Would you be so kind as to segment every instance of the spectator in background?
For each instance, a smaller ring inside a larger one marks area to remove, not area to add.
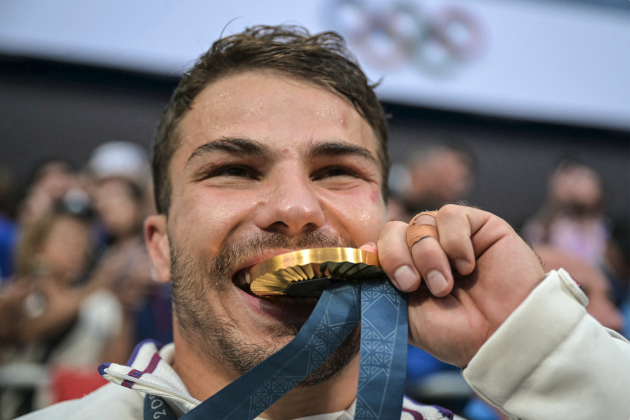
[[[604,220],[605,202],[605,196],[601,178],[592,168],[572,160],[566,160],[561,162],[549,180],[547,201],[540,211],[523,226],[523,236],[533,245],[549,245],[565,251],[595,266],[601,265],[604,261],[604,257],[610,237],[609,229]]]
[[[139,146],[133,143],[121,141],[111,141],[102,144],[94,150],[87,166],[88,171],[98,179],[113,177],[119,177],[127,179],[144,190],[150,181],[150,173],[149,162],[145,151]]]
[[[142,235],[143,220],[152,210],[153,197],[146,197],[152,191],[148,159],[144,150],[135,144],[124,142],[109,142],[98,147],[93,153],[87,168],[95,177],[92,192],[95,207],[103,225],[105,250],[103,254],[96,274],[118,295],[125,309],[125,316],[134,330],[130,332],[129,353],[135,343],[149,338],[164,342],[172,342],[172,323],[169,285],[157,284],[151,280],[151,266]]]
[[[408,222],[412,217],[420,212],[430,209],[440,209],[444,204],[455,203],[465,198],[474,182],[474,160],[470,151],[460,144],[453,142],[429,144],[412,152],[403,166],[397,164],[392,170],[391,184],[394,196],[389,209],[394,219]]]
[[[18,248],[15,280],[0,293],[0,360],[4,363],[25,363],[49,365],[64,369],[93,368],[103,361],[112,357],[123,362],[128,355],[120,352],[120,339],[124,329],[122,323],[122,308],[115,296],[87,276],[92,252],[90,228],[90,221],[84,216],[64,211],[41,217],[24,230]],[[7,403],[1,414],[5,419],[29,412],[34,406],[34,390],[9,389],[2,394],[2,400]],[[13,407],[14,413],[6,413],[7,407]]]
[[[549,245],[569,253],[603,271],[611,284],[614,301],[617,306],[628,305],[630,280],[630,263],[628,257],[628,221],[624,220],[616,225],[611,226],[605,215],[607,201],[602,180],[598,173],[588,166],[572,160],[566,160],[561,162],[549,180],[548,199],[542,209],[523,226],[523,236],[534,246]]]
[[[144,214],[142,205],[143,201],[142,193],[138,186],[125,178],[106,178],[98,181],[93,191],[95,208],[102,221],[105,230],[107,247],[101,257],[94,275],[103,286],[113,291],[121,302],[124,310],[125,322],[131,328],[125,345],[128,356],[137,340],[136,316],[146,303],[147,297],[157,285],[151,279],[151,265],[141,233]]]
[[[53,385],[53,399],[57,387],[56,378],[63,377],[66,367],[71,366],[75,383],[78,369],[90,366],[87,371],[101,379],[94,367],[105,360],[126,363],[136,342],[146,338],[172,342],[172,323],[170,303],[170,288],[151,281],[151,266],[142,236],[143,221],[150,209],[145,193],[152,190],[148,177],[148,160],[139,146],[123,142],[113,142],[102,145],[94,151],[86,171],[77,175],[65,161],[49,160],[36,168],[21,208],[21,239],[17,254],[17,277],[0,291],[0,363],[27,362],[52,367],[50,378]],[[33,406],[33,391],[5,390],[1,401],[11,401],[15,411],[0,409],[0,418],[11,418],[29,412]],[[86,217],[93,206],[98,220]]]
[[[21,226],[26,227],[46,216],[52,214],[66,193],[77,186],[77,179],[76,174],[72,166],[68,161],[61,159],[49,159],[35,166],[31,176],[30,181],[26,190],[26,194],[19,208],[19,222]]]
[[[54,158],[46,160],[36,165],[31,172],[30,181],[24,189],[24,195],[20,203],[16,206],[13,202],[9,188],[10,180],[10,174],[0,170],[0,278],[10,276],[13,270],[16,243],[19,235],[41,220],[53,215],[57,209],[62,208],[75,213],[81,213],[89,207],[89,197],[85,191],[85,179],[73,169],[72,165],[66,160]],[[15,215],[17,219],[17,223],[10,219]]]
[[[137,240],[143,224],[143,193],[138,186],[131,181],[121,177],[111,177],[97,180],[92,191],[95,209],[104,226],[107,243],[113,247],[123,245]]]
[[[17,289],[27,291],[18,311],[7,315],[16,320],[4,327],[0,335],[2,341],[22,345],[34,343],[43,348],[40,361],[44,362],[49,361],[54,352],[67,346],[59,344],[77,324],[78,314],[89,298],[91,306],[99,306],[107,299],[115,303],[107,304],[109,309],[119,307],[115,298],[99,294],[99,299],[90,298],[102,286],[87,277],[92,250],[89,221],[83,216],[64,212],[59,212],[39,220],[26,230],[20,240],[17,255],[16,279],[11,286]],[[91,351],[72,352],[73,357],[56,356],[71,364],[97,364],[101,359],[100,353],[108,344],[102,341],[86,343]],[[107,335],[108,340],[119,328],[115,313],[120,311],[113,310],[114,319]],[[86,337],[76,337],[82,341]],[[19,304],[13,300],[12,305]]]

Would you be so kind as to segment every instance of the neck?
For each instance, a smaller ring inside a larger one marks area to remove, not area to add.
[[[338,376],[320,385],[309,387],[296,387],[286,394],[260,416],[272,420],[289,420],[314,415],[342,411],[348,408],[355,400],[358,381],[359,357],[357,356]],[[175,349],[173,367],[193,397],[202,402],[211,397],[240,376],[224,363],[217,360],[210,360],[192,343],[185,340],[175,320],[174,325],[174,335]]]

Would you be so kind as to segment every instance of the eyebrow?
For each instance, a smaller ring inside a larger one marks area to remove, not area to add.
[[[224,137],[204,144],[196,148],[187,160],[187,165],[192,161],[199,157],[209,154],[216,153],[222,153],[234,155],[265,158],[263,157],[268,157],[272,154],[269,148],[265,145],[257,141],[247,138],[228,138]]]
[[[306,156],[310,159],[323,156],[333,157],[342,156],[354,156],[361,157],[370,161],[373,163],[378,164],[377,160],[368,149],[357,145],[333,141],[325,141],[327,142],[311,143],[308,145]]]

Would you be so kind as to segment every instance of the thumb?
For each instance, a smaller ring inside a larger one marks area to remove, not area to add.
[[[372,242],[367,242],[360,247],[358,248],[361,250],[371,252],[377,254],[377,247],[376,243]]]

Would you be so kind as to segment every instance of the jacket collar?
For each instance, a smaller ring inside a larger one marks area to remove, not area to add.
[[[173,410],[177,417],[181,417],[201,403],[190,395],[185,385],[171,366],[174,356],[174,343],[163,346],[152,340],[145,340],[138,344],[134,350],[128,362],[125,366],[113,363],[105,363],[99,366],[98,370],[102,377],[115,384],[144,393],[158,396],[164,399]],[[409,414],[415,419],[453,419],[453,414],[443,409],[419,404],[405,397],[403,408],[402,419],[406,418],[405,413]],[[305,417],[295,420],[352,420],[354,416],[356,401],[348,409],[338,412]]]

